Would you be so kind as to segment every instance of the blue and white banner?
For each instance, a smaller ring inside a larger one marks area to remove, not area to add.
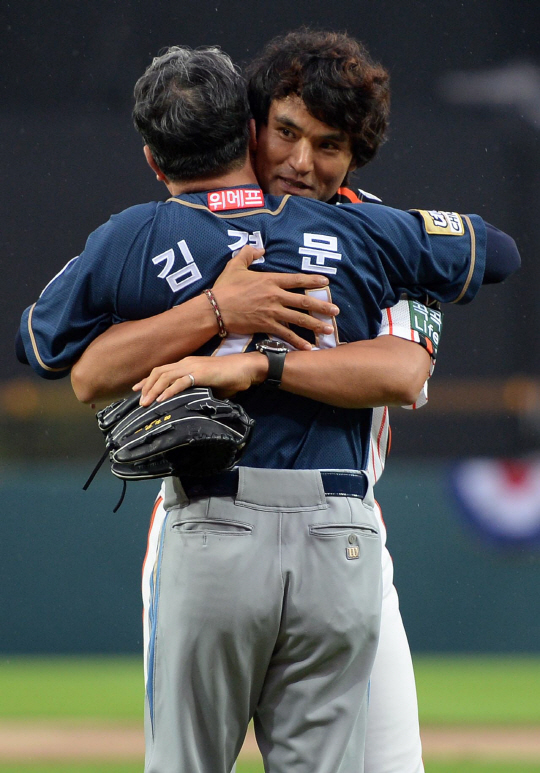
[[[509,546],[540,546],[540,459],[524,460],[470,459],[457,464],[451,472],[451,487],[461,511],[469,522],[485,537],[490,541]]]

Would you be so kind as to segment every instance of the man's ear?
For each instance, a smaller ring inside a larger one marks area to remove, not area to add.
[[[147,162],[156,175],[157,180],[165,183],[166,185],[168,182],[168,178],[164,174],[159,168],[154,159],[150,149],[148,145],[144,145],[143,151]]]
[[[257,149],[257,131],[255,119],[251,118],[249,122],[249,149],[251,153],[255,153]]]

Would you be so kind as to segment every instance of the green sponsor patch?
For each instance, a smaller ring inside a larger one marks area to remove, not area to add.
[[[415,330],[422,338],[431,342],[433,349],[431,353],[434,359],[436,358],[439,343],[442,330],[442,313],[438,310],[432,309],[417,301],[413,300],[408,300],[411,329]]]

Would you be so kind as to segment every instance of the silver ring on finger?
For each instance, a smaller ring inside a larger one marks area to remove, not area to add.
[[[187,374],[187,375],[191,382],[190,387],[194,387],[195,385],[195,380],[194,376],[191,373]]]

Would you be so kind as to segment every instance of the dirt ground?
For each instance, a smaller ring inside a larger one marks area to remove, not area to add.
[[[2,762],[88,760],[126,761],[139,760],[143,757],[143,733],[140,725],[107,724],[86,722],[50,721],[2,721],[0,725],[0,758]],[[429,727],[424,727],[422,735],[425,759],[458,759],[540,761],[540,729],[536,727]],[[257,757],[258,753],[254,738],[251,732],[246,739],[242,754],[246,757]]]

